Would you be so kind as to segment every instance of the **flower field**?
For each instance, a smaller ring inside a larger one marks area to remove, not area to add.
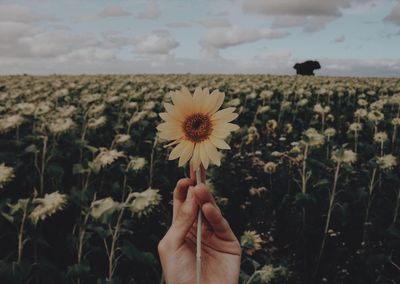
[[[177,162],[168,160],[171,149],[157,133],[164,102],[171,102],[170,92],[186,86],[192,93],[197,86],[225,93],[224,107],[234,107],[239,115],[235,123],[241,127],[226,139],[232,150],[222,152],[221,167],[211,166],[207,169],[207,183],[223,213],[240,241],[242,249],[241,283],[360,283],[400,283],[400,178],[399,174],[400,128],[400,79],[275,76],[253,75],[202,75],[60,76],[54,75],[42,77],[20,76],[0,76],[0,283],[161,283],[162,275],[157,250],[158,243],[169,227],[172,217],[172,193],[178,179],[188,175],[188,169],[178,168]]]

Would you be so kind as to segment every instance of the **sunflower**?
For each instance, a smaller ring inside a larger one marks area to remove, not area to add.
[[[208,89],[196,88],[193,97],[187,88],[182,88],[182,91],[176,91],[171,93],[172,104],[168,103],[164,103],[166,112],[158,114],[165,122],[158,125],[159,137],[166,140],[174,140],[167,146],[176,145],[169,155],[169,159],[172,160],[179,158],[179,166],[183,166],[191,159],[195,170],[199,168],[201,163],[206,170],[210,163],[220,166],[221,157],[220,152],[216,149],[230,149],[230,147],[224,140],[231,132],[240,128],[237,125],[229,122],[237,118],[238,114],[234,113],[235,108],[231,107],[217,111],[223,103],[225,95],[217,90],[213,91],[210,95]]]

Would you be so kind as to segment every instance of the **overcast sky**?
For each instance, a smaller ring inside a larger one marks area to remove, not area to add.
[[[9,1],[0,0],[0,74],[29,73],[33,74],[130,73],[251,73],[294,74],[293,63],[311,59],[319,60],[323,68],[316,73],[322,75],[385,76],[400,76],[400,1],[396,0],[164,0],[160,1],[122,0],[41,0]]]

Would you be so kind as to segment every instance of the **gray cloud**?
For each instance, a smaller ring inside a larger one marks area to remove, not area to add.
[[[126,10],[119,6],[107,6],[109,7],[105,7],[98,15],[100,18],[119,17],[130,16],[132,13]]]
[[[248,0],[243,2],[242,9],[245,13],[262,15],[274,17],[273,18],[272,28],[279,28],[302,27],[305,32],[315,32],[324,29],[328,23],[343,15],[343,10],[348,9],[357,4],[374,2],[374,0],[336,0],[332,1],[310,0]]]
[[[205,27],[210,28],[214,28],[227,27],[231,26],[231,24],[227,19],[223,18],[210,18],[206,19],[198,20],[196,22],[200,24]]]
[[[160,54],[162,55],[169,54],[170,51],[178,47],[179,44],[172,36],[168,31],[157,31],[143,36],[142,36],[134,40],[135,52],[142,54]]]
[[[192,24],[188,22],[180,21],[172,21],[174,22],[169,22],[165,24],[166,27],[173,28],[188,28],[192,26]]]
[[[398,25],[400,25],[400,3],[398,3],[392,10],[390,14],[385,17],[384,20],[385,22],[392,23]]]
[[[343,35],[340,36],[332,40],[333,43],[343,43],[345,40],[345,36]]]
[[[161,15],[162,13],[160,7],[155,3],[150,3],[148,4],[147,4],[144,10],[137,15],[138,20],[139,19],[148,20],[153,20],[158,19]]]
[[[228,27],[214,28],[207,30],[206,34],[203,34],[200,40],[200,44],[202,48],[207,54],[217,56],[219,49],[223,49],[234,46],[246,43],[250,43],[255,42],[262,39],[272,39],[281,38],[287,35],[287,33],[273,31],[269,29],[262,29],[246,28],[238,26],[232,26]]]

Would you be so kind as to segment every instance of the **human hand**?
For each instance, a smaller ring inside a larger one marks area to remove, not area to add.
[[[201,275],[202,283],[209,284],[234,284],[238,283],[240,269],[241,249],[238,241],[225,218],[223,218],[222,214],[210,192],[204,183],[194,186],[196,182],[195,174],[191,167],[191,178],[187,178],[179,180],[174,191],[173,198],[173,219],[171,227],[159,244],[158,249],[164,274],[165,280],[167,284],[188,284],[195,283],[196,273],[196,257],[197,215],[198,209],[201,208],[203,214],[202,235],[202,271]],[[205,179],[205,174],[204,169],[200,169],[203,183]]]

